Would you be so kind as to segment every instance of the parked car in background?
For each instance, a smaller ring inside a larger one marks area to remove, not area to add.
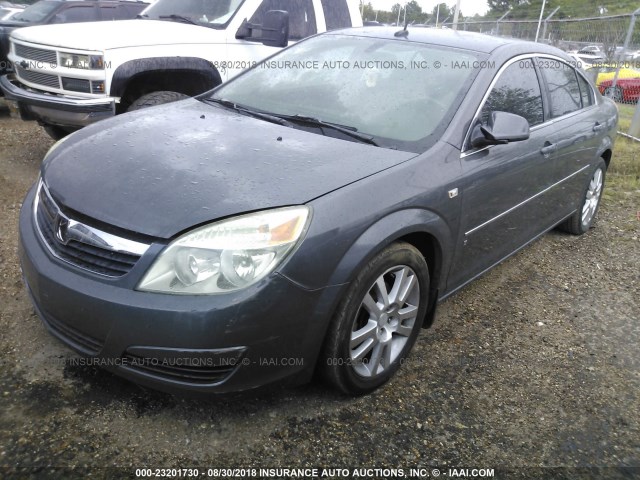
[[[579,59],[588,63],[591,63],[605,60],[605,56],[603,52],[600,47],[593,45],[584,47],[578,50],[575,50],[568,52],[571,56],[577,57]]]
[[[10,34],[16,29],[28,26],[71,23],[121,20],[134,18],[150,3],[132,0],[97,0],[93,1],[75,0],[41,0],[13,16],[8,20],[0,22],[0,76],[12,70],[12,66],[8,60],[10,45]],[[37,50],[21,59],[28,62],[39,62],[44,61],[48,63],[54,58],[38,55]],[[25,44],[22,49],[30,49]]]
[[[8,2],[0,2],[0,21],[7,20],[15,14],[25,9],[25,5],[16,4]]]
[[[618,65],[600,64],[595,64],[586,71],[596,70],[597,74],[595,83],[601,93],[617,102],[637,102],[640,97],[640,69],[624,67],[619,69],[615,87],[612,85],[618,69]]]
[[[299,42],[202,96],[93,124],[56,144],[45,157],[39,178],[24,200],[20,216],[20,258],[27,289],[42,320],[52,334],[99,365],[136,382],[168,391],[223,392],[248,389],[285,379],[307,381],[317,370],[336,388],[351,395],[370,392],[390,379],[408,356],[421,328],[432,323],[436,304],[555,226],[580,236],[593,226],[616,136],[618,112],[614,102],[601,96],[563,52],[545,45],[441,29],[369,27],[327,33]]]
[[[315,33],[338,28],[363,26],[357,0],[247,0],[243,1],[159,0],[141,14],[143,19],[110,23],[36,27],[14,32],[12,38],[13,52],[9,58],[19,66],[13,76],[0,78],[0,87],[24,120],[38,120],[52,137],[58,138],[94,122],[128,111],[169,102],[203,93],[286,46]],[[46,62],[35,65],[31,61],[45,58]]]

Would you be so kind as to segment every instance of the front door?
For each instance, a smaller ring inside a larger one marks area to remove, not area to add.
[[[544,225],[545,219],[551,218],[556,207],[550,199],[549,188],[554,182],[554,161],[552,125],[545,124],[545,112],[539,79],[531,58],[517,60],[502,70],[483,106],[476,121],[486,124],[491,111],[502,111],[519,115],[527,119],[530,125],[530,139],[505,145],[497,145],[478,150],[470,149],[464,152],[461,159],[463,175],[461,186],[462,202],[462,213],[460,233],[450,277],[449,288],[454,289],[491,267],[526,243],[538,233],[552,225]]]

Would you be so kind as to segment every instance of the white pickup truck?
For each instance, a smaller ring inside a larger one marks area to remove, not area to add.
[[[211,89],[287,45],[310,35],[332,29],[363,25],[356,0],[159,0],[144,11],[137,20],[28,27],[12,32],[9,58],[16,71],[0,78],[0,86],[11,109],[24,120],[37,120],[53,138],[58,138],[87,125],[123,112],[199,94]]]

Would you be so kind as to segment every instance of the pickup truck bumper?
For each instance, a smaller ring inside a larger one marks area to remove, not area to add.
[[[6,102],[13,113],[17,113],[23,120],[36,120],[44,124],[59,126],[71,130],[76,130],[103,119],[115,116],[115,99],[110,97],[98,99],[77,99],[38,92],[22,85],[13,74],[0,76],[0,89],[4,94]]]

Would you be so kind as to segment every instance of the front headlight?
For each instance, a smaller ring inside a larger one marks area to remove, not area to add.
[[[137,288],[142,291],[198,295],[224,293],[248,287],[272,272],[301,239],[308,223],[309,210],[305,205],[271,210],[245,215],[198,228],[173,241],[159,256],[144,277]]]
[[[61,66],[68,68],[94,70],[99,70],[104,69],[104,60],[102,55],[84,55],[69,53],[60,53],[59,56]]]

